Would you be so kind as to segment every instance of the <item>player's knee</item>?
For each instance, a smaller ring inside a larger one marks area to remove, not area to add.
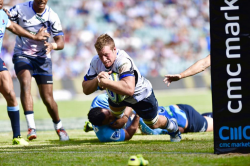
[[[52,96],[45,96],[47,97],[42,97],[43,103],[47,106],[53,105],[51,104],[55,101],[54,100]]]
[[[152,129],[160,128],[159,127],[159,115],[158,115],[154,118],[149,120],[147,119],[143,119],[144,123],[150,127]]]
[[[14,90],[10,90],[5,93],[3,93],[5,100],[6,98],[7,103],[11,103],[10,104],[14,102],[15,102],[16,98]]]
[[[11,90],[9,93],[9,95],[10,99],[14,100],[16,96],[14,90]]]

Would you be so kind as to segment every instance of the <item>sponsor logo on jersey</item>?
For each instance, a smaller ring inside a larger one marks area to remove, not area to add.
[[[167,113],[171,116],[173,116],[173,113],[171,112],[169,107],[167,106],[164,107]]]
[[[31,24],[31,21],[28,21],[24,19],[23,20],[24,23],[28,23]]]
[[[37,19],[41,22],[45,22],[45,19],[42,18],[37,15],[36,14],[36,19]]]
[[[110,139],[115,140],[119,140],[120,138],[120,130],[116,131],[115,131],[110,138]]]
[[[20,56],[17,58],[21,58],[28,59],[26,57]]]
[[[97,127],[93,126],[94,131],[96,134],[99,130]]]
[[[2,41],[4,34],[4,28],[0,28],[0,41]]]
[[[2,25],[6,24],[5,23],[4,18],[2,21]]]

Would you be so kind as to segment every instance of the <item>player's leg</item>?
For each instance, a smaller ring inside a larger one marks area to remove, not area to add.
[[[206,129],[207,132],[212,131],[213,131],[213,118],[204,116],[204,117],[207,121],[208,125],[207,123],[207,131]]]
[[[47,110],[51,117],[53,121],[54,125],[54,127],[61,141],[64,141],[69,140],[69,137],[67,133],[66,132],[63,127],[62,122],[59,117],[58,108],[57,104],[54,99],[53,94],[53,84],[39,84],[41,83],[37,82],[38,84],[39,92],[43,102],[45,105],[47,109]],[[41,78],[46,78],[42,76],[41,76]],[[38,81],[37,76],[36,79]]]
[[[178,127],[177,120],[173,118],[172,119],[168,119],[167,117],[160,115],[158,115],[158,103],[155,97],[153,91],[150,96],[135,104],[129,106],[133,108],[136,112],[151,129],[154,129],[159,128],[168,130],[169,133],[171,137],[171,141],[175,142],[179,142],[181,139],[180,133]]]
[[[213,113],[211,112],[207,112],[209,113],[203,113],[200,115],[208,117],[213,118]]]
[[[213,121],[210,121],[213,119],[209,119],[205,118],[191,106],[190,105],[182,104],[177,104],[178,107],[186,113],[187,118],[188,122],[188,126],[187,127],[185,130],[185,132],[198,132],[213,131],[210,129],[214,129],[212,127]]]
[[[33,66],[31,62],[28,58],[20,56],[15,56],[14,54],[13,61],[14,65],[16,74],[20,84],[20,88],[21,94],[20,93],[21,102],[24,112],[28,128],[28,132],[27,137],[29,140],[36,139],[36,130],[34,118],[33,103],[33,101],[31,93],[31,86],[32,74]]]
[[[20,131],[20,123],[19,110],[19,106],[17,102],[13,86],[13,83],[10,75],[8,71],[6,70],[2,70],[0,69],[0,92],[4,97],[7,103],[7,107],[8,115],[11,121],[11,125],[13,133],[13,144],[22,145],[28,145],[28,141],[27,143],[21,136]],[[1,58],[0,60],[1,62]]]

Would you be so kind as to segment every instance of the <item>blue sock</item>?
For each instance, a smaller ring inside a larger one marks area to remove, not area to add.
[[[18,106],[7,107],[8,114],[11,121],[11,123],[13,134],[13,138],[18,138],[16,137],[21,136],[20,131],[20,123],[19,110],[19,106],[17,105]]]

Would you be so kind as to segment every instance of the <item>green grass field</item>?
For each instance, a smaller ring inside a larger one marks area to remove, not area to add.
[[[70,137],[70,141],[60,142],[54,131],[37,131],[38,138],[30,142],[29,146],[11,146],[12,132],[4,132],[0,133],[0,165],[75,165],[106,166],[127,165],[128,160],[131,155],[142,154],[149,161],[149,165],[154,166],[177,165],[250,165],[250,154],[233,154],[217,155],[213,154],[213,132],[203,133],[194,133],[182,134],[183,140],[178,143],[170,143],[168,135],[154,136],[140,135],[139,131],[130,141],[115,143],[100,143],[93,132],[85,133],[80,129],[74,130],[67,130]],[[166,105],[180,103],[189,104],[193,106],[200,112],[208,112],[212,110],[211,93],[207,90],[196,90],[192,91],[173,91],[155,92],[160,105]],[[65,119],[76,117],[81,117],[85,118],[91,102],[83,96],[84,99],[79,98],[72,101],[62,101],[58,102],[61,117]],[[50,119],[41,101],[35,101],[35,119]],[[5,103],[3,101],[0,105],[1,115],[0,120],[8,120]],[[21,135],[25,136],[27,132],[23,131]],[[21,119],[24,119],[24,117],[21,112]]]

